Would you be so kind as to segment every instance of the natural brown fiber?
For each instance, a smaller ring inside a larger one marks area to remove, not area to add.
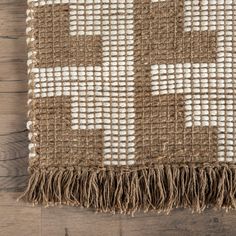
[[[236,2],[232,0],[88,0],[29,0],[27,27],[29,54],[29,100],[30,176],[28,187],[22,197],[32,203],[49,205],[66,204],[75,206],[90,207],[102,212],[123,213],[133,214],[136,210],[167,212],[178,207],[187,207],[199,213],[207,207],[231,209],[236,208],[236,111]]]

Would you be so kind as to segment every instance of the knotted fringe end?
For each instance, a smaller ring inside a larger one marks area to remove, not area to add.
[[[123,167],[109,167],[102,169],[70,167],[61,168],[51,167],[40,169],[31,167],[31,175],[27,190],[21,197],[27,201],[35,204],[54,205],[60,204],[75,205],[89,208],[90,207],[94,208],[102,212],[106,212],[132,214],[139,210],[149,211],[152,210],[169,213],[174,208],[182,207],[190,208],[195,212],[201,212],[208,206],[217,208],[236,209],[236,166],[232,164],[165,164],[149,167],[144,167],[140,168],[136,167],[127,168]]]

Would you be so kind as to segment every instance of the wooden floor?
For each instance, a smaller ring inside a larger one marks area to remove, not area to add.
[[[25,22],[26,0],[0,0],[0,110],[0,190],[0,236],[94,236],[147,236],[189,236],[231,236],[236,235],[236,212],[232,212],[228,213],[210,210],[205,211],[203,214],[193,214],[188,210],[175,210],[169,216],[165,215],[147,214],[137,214],[135,217],[105,214],[96,214],[91,210],[74,208],[70,207],[54,208],[33,207],[30,205],[20,202],[16,202],[17,198],[26,185],[28,177],[27,170],[28,165],[27,158],[28,153],[27,146],[26,115],[27,109],[26,105],[27,97],[26,56],[25,33]]]

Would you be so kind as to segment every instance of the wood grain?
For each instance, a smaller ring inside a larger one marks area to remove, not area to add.
[[[0,108],[1,106],[0,120],[0,190],[15,191],[25,188],[28,177],[27,169],[28,165],[28,161],[27,159],[28,153],[27,146],[28,144],[26,128],[27,96],[27,88],[26,45],[25,28],[26,8],[27,6],[26,1],[10,0],[1,0],[0,3],[0,83]]]
[[[16,234],[11,230],[15,227],[18,227],[19,222],[26,225],[29,223],[15,216],[17,213],[21,218],[23,211],[32,222],[29,228],[32,230],[33,226],[36,230],[39,224],[41,228],[40,233],[34,235],[51,236],[70,236],[74,235],[91,236],[95,235],[98,236],[140,236],[144,235],[151,236],[177,236],[181,235],[186,236],[233,236],[236,232],[234,225],[236,216],[236,212],[227,213],[223,211],[216,211],[207,209],[203,214],[192,214],[191,211],[178,209],[173,211],[169,215],[152,213],[145,214],[143,213],[137,213],[134,217],[121,215],[114,215],[101,213],[97,214],[91,209],[83,209],[65,206],[61,207],[52,207],[46,208],[38,206],[34,207],[31,205],[22,201],[15,202],[21,193],[0,193],[0,212],[7,211],[6,215],[1,215],[4,219],[3,223],[0,223],[0,228],[7,225],[7,231],[2,231],[7,235],[30,235],[25,230],[24,225],[21,225],[20,230]],[[35,222],[35,215],[38,218]]]
[[[42,216],[43,214],[42,223],[42,235],[52,235],[63,236],[67,234],[70,235],[103,236],[109,236],[113,235],[115,236],[120,235],[120,215],[100,214],[96,214],[91,210],[85,210],[76,208],[68,207],[63,207],[61,208],[50,208],[48,209],[42,208]]]
[[[16,199],[20,196],[21,192],[26,186],[28,178],[28,174],[27,170],[28,166],[28,143],[26,127],[27,97],[26,55],[25,34],[25,22],[26,0],[0,0],[0,106],[1,110],[0,115],[0,212],[0,235],[7,236],[80,236],[97,236],[101,235],[118,236],[173,236],[177,235],[190,236],[232,236],[236,235],[236,229],[234,226],[236,219],[236,212],[230,212],[207,210],[202,214],[193,214],[188,210],[175,210],[169,215],[159,215],[151,213],[147,214],[140,213],[135,215],[135,217],[105,214],[95,214],[92,210],[69,207],[53,207],[55,208],[34,207],[21,201],[17,203]]]
[[[56,208],[42,209],[42,235],[54,235],[63,236],[67,230],[68,235],[83,235],[94,236],[92,235],[105,236],[111,235],[118,236],[141,236],[145,235],[152,236],[152,235],[159,236],[194,236],[205,235],[212,236],[235,235],[235,230],[231,226],[234,222],[232,215],[221,212],[216,212],[212,210],[208,210],[203,214],[193,214],[187,210],[175,210],[169,215],[159,215],[155,213],[150,213],[146,214],[142,213],[137,214],[133,217],[129,216],[122,216],[106,214],[95,214],[90,210],[83,210],[70,207],[65,207],[61,208]]]
[[[192,214],[190,210],[183,210],[179,209],[175,210],[168,215],[160,214],[162,215],[151,214],[151,213],[146,216],[144,214],[140,214],[133,218],[126,217],[122,217],[121,221],[122,229],[122,236],[140,236],[144,235],[167,236],[193,236],[206,235],[210,236],[227,235],[235,235],[235,230],[231,226],[235,218],[235,213],[228,214],[222,211],[207,210],[202,214]]]
[[[16,198],[19,197],[19,193],[0,193],[0,235],[5,236],[41,236],[41,207],[34,207],[28,204],[18,203],[16,202]]]
[[[3,206],[1,207],[0,216],[1,220],[0,223],[1,235],[8,236],[16,235],[23,236],[35,236],[40,235],[41,231],[41,227],[39,219],[40,219],[40,209],[35,208],[19,207]]]

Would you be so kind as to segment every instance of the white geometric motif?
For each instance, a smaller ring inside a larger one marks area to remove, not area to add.
[[[236,121],[234,118],[236,115],[236,99],[235,95],[236,87],[236,73],[235,69],[236,61],[236,30],[234,25],[236,25],[236,2],[232,0],[223,1],[224,0],[190,0],[185,2],[185,31],[217,30],[217,54],[216,63],[200,63],[192,64],[188,63],[172,65],[152,65],[152,87],[153,95],[175,93],[185,93],[186,125],[187,127],[204,125],[202,126],[218,126],[218,159],[221,161],[232,161],[236,151]]]

